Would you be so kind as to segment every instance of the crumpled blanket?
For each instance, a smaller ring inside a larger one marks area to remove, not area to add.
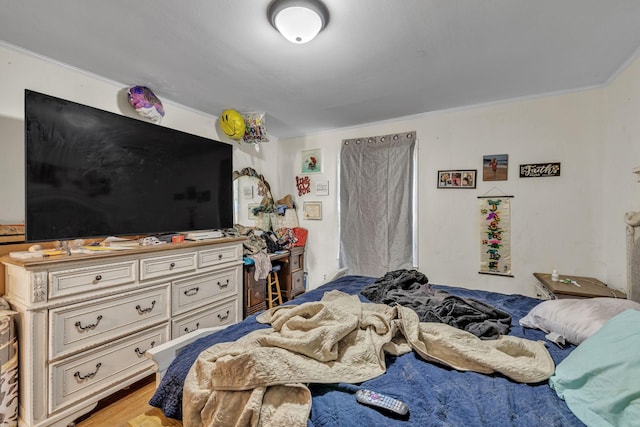
[[[416,270],[395,270],[387,273],[372,284],[362,289],[361,293],[372,302],[390,305],[400,305],[413,309],[418,315],[421,322],[431,322],[444,323],[471,333],[483,339],[495,339],[502,335],[508,335],[511,324],[511,316],[507,313],[478,300],[458,297],[441,290],[434,290],[429,286],[427,277]]]
[[[384,352],[399,355],[413,350],[426,360],[462,370],[470,370],[486,374],[498,372],[516,381],[531,383],[547,380],[554,370],[554,363],[543,343],[510,336],[491,341],[483,341],[471,334],[445,324],[420,323],[416,313],[406,307],[361,303],[356,296],[333,291],[324,294],[323,300],[299,305],[279,306],[260,315],[261,321],[271,323],[271,328],[257,330],[233,342],[217,344],[202,352],[191,368],[184,383],[183,426],[306,426],[311,404],[311,395],[305,383],[363,382],[384,373],[386,369]]]

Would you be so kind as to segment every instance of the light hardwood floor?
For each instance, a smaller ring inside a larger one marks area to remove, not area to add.
[[[98,406],[88,417],[76,422],[76,427],[126,427],[128,421],[142,414],[152,415],[160,418],[163,426],[172,427],[182,427],[182,423],[176,420],[164,417],[160,409],[150,406],[148,403],[154,392],[155,388],[155,377],[151,376],[146,379],[140,381],[127,389],[100,403]]]

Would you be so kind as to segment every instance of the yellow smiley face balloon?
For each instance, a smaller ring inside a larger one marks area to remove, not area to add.
[[[237,111],[232,109],[228,109],[223,111],[220,117],[220,124],[223,131],[226,135],[235,140],[238,141],[242,139],[244,135],[245,131],[245,122],[243,116]]]

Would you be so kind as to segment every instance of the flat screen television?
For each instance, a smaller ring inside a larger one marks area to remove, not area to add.
[[[25,96],[26,195],[25,235],[28,242],[111,236],[146,235],[229,228],[233,225],[232,145],[94,108],[26,89]]]

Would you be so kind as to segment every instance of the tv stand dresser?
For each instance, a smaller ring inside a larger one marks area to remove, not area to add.
[[[242,238],[221,238],[212,240],[137,247],[125,250],[21,260],[3,257],[2,261],[6,267],[6,298],[18,313],[17,319],[19,362],[19,408],[20,426],[36,427],[65,426],[94,408],[100,400],[154,372],[154,363],[143,354],[147,350],[200,328],[223,326],[239,322],[243,315],[242,280]]]

